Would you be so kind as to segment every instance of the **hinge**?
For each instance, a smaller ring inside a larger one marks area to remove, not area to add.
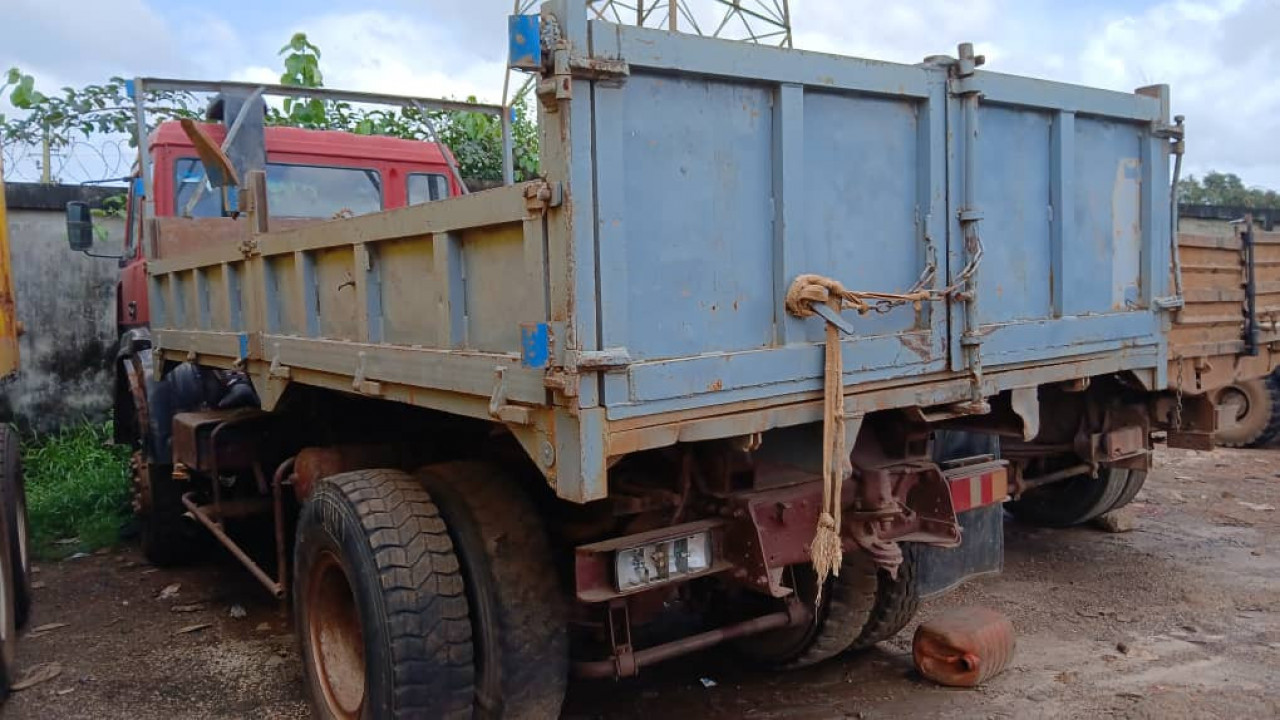
[[[575,77],[594,80],[610,80],[621,81],[630,75],[629,65],[625,60],[588,57],[570,57],[570,64],[571,74]]]
[[[588,370],[595,371],[621,368],[630,365],[632,361],[626,348],[611,348],[597,351],[568,351],[567,364],[578,370]]]

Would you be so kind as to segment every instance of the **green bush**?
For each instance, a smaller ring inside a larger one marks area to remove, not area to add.
[[[110,423],[83,425],[67,428],[55,434],[31,437],[23,441],[23,459],[32,550],[37,557],[54,558],[80,551],[86,552],[116,543],[122,522],[127,518],[131,491],[129,476],[129,448],[112,444],[112,427]],[[77,537],[77,542],[56,542]]]

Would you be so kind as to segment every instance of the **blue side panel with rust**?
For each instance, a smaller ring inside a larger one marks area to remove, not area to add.
[[[826,275],[857,291],[901,292],[932,272],[936,288],[955,281],[967,258],[958,219],[969,160],[985,256],[977,276],[977,320],[984,370],[1025,363],[1054,363],[1093,353],[1121,353],[1155,372],[1163,364],[1159,316],[1152,300],[1167,293],[1167,168],[1153,125],[1165,119],[1160,99],[981,72],[960,80],[944,64],[908,66],[720,41],[593,21],[572,45],[590,49],[595,60],[626,63],[626,75],[591,82],[592,176],[572,173],[571,194],[594,193],[597,345],[585,349],[626,354],[630,362],[601,376],[602,404],[614,419],[820,389],[823,322],[788,316],[782,302],[789,283],[802,272]],[[883,314],[844,314],[857,332],[845,341],[845,381],[848,385],[967,369],[968,358],[960,346],[965,304],[949,301],[901,307]],[[960,97],[975,89],[981,95],[973,127],[966,127]]]

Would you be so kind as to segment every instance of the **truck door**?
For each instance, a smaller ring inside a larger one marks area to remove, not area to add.
[[[141,238],[143,198],[140,179],[135,178],[130,187],[127,208],[124,247],[120,262],[121,270],[117,298],[117,323],[121,331],[134,327],[147,325],[149,321],[147,302],[147,287],[144,255],[141,249]]]
[[[1104,353],[1131,368],[1158,368],[1150,381],[1163,385],[1164,364],[1159,315],[1168,299],[1169,215],[1168,144],[1159,131],[1168,124],[1167,88],[1152,88],[1136,95],[1098,90],[972,70],[962,57],[949,82],[948,121],[949,215],[948,270],[954,283],[980,246],[982,250],[972,302],[951,303],[951,368],[984,369],[1062,357],[1083,361],[1090,353]]]

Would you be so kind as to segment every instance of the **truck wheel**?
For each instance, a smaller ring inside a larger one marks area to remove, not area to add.
[[[471,622],[462,572],[446,524],[426,489],[412,477],[397,470],[375,469],[336,474],[320,480],[300,512],[294,556],[295,569],[294,610],[309,698],[317,717],[326,719],[471,718],[475,692]]]
[[[876,570],[862,551],[853,551],[844,554],[839,576],[829,578],[823,590],[821,600],[814,610],[813,622],[806,626],[784,628],[741,639],[734,644],[739,652],[752,661],[785,668],[798,668],[816,664],[831,658],[852,647],[858,640],[871,617],[876,598],[878,580]],[[789,567],[794,590],[801,603],[813,608],[816,588],[816,576],[810,563],[802,563]]]
[[[1217,391],[1214,400],[1220,418],[1227,418],[1225,426],[1217,429],[1215,436],[1217,443],[1229,447],[1252,447],[1269,443],[1280,434],[1280,383],[1271,376],[1245,381],[1226,386]]]
[[[157,566],[174,566],[189,562],[201,556],[208,545],[203,529],[196,527],[194,522],[185,518],[186,509],[181,500],[183,488],[172,476],[172,466],[155,464],[147,461],[141,452],[135,452],[131,460],[134,489],[134,509],[139,521],[142,550],[148,561]]]
[[[1108,511],[1121,508],[1129,504],[1133,500],[1144,485],[1147,478],[1148,471],[1132,469],[1127,471],[1127,478],[1125,488],[1117,500]]]
[[[1116,507],[1129,485],[1130,470],[1120,468],[1104,468],[1096,475],[1081,475],[1027,491],[1020,499],[1007,502],[1005,506],[1014,517],[1026,523],[1039,526],[1061,528],[1082,524]],[[1140,481],[1133,492],[1142,486]]]
[[[422,481],[447,522],[466,583],[476,655],[476,717],[484,719],[513,718],[541,719],[559,717],[569,674],[568,607],[538,510],[517,480],[492,463],[450,462],[423,467],[414,475]]]
[[[0,430],[0,501],[5,509],[11,559],[11,574],[15,600],[15,622],[17,627],[24,627],[29,619],[31,606],[31,585],[28,529],[25,487],[20,461],[20,438],[12,426],[4,425]]]
[[[870,615],[859,636],[850,648],[855,650],[868,648],[894,636],[909,624],[918,611],[921,601],[918,589],[918,545],[909,543],[899,543],[903,553],[903,562],[898,568],[896,580],[882,569],[877,570],[877,586],[874,604]]]
[[[10,686],[14,679],[17,635],[16,614],[16,602],[14,582],[13,557],[10,546],[10,537],[7,518],[0,514],[0,701],[8,696]]]

